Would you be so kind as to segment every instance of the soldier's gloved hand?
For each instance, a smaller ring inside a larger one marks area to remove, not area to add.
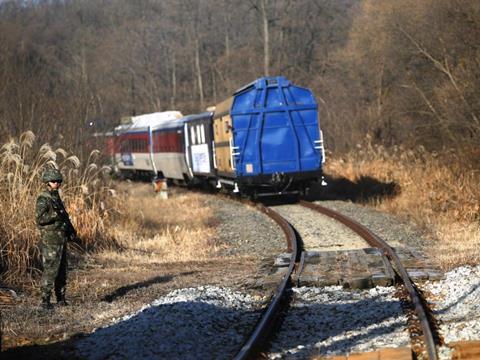
[[[81,239],[76,234],[72,234],[69,238],[70,241],[74,243],[80,244],[81,243]]]

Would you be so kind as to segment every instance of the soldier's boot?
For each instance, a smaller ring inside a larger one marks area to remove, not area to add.
[[[42,308],[46,310],[52,310],[53,308],[53,306],[50,301],[50,295],[42,295],[42,301],[40,305],[41,307]]]
[[[70,304],[66,301],[65,297],[65,293],[63,292],[59,292],[61,293],[56,293],[57,305],[62,306],[67,306]]]

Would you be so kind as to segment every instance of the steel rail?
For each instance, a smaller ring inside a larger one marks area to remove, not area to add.
[[[367,241],[372,246],[377,247],[383,250],[385,255],[395,264],[396,269],[406,288],[409,294],[416,313],[420,321],[424,339],[428,354],[430,360],[437,360],[438,358],[434,338],[427,315],[419,295],[415,289],[406,270],[403,266],[399,258],[393,249],[382,239],[362,225],[354,220],[333,210],[327,208],[307,201],[301,200],[300,205],[321,213],[334,219],[342,223],[354,231]]]
[[[257,324],[251,335],[234,358],[236,360],[242,360],[254,357],[260,349],[263,342],[267,337],[270,329],[273,325],[278,313],[283,298],[294,270],[297,257],[298,246],[296,235],[292,227],[283,217],[273,210],[258,203],[257,208],[276,222],[281,228],[285,234],[288,244],[288,249],[291,253],[289,267],[281,282],[277,288],[268,307]]]

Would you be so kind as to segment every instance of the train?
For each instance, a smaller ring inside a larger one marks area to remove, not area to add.
[[[177,184],[194,185],[205,185],[251,196],[293,193],[304,193],[312,183],[322,181],[322,166],[325,160],[323,137],[318,118],[318,105],[311,90],[294,85],[284,76],[259,78],[237,90],[229,98],[199,114],[184,115],[178,111],[167,111],[131,117],[106,135],[107,148],[118,172],[124,177],[131,178],[141,176],[156,179],[166,179]]]

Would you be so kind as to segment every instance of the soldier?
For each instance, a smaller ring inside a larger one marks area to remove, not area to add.
[[[70,221],[58,191],[63,179],[60,171],[53,169],[49,169],[44,172],[42,176],[42,181],[46,184],[47,188],[39,194],[36,204],[36,222],[41,234],[41,249],[43,265],[43,272],[41,282],[41,296],[42,300],[41,305],[44,309],[52,309],[53,307],[50,301],[52,288],[54,288],[57,302],[57,304],[64,306],[68,305],[65,299],[65,292],[67,269],[67,241],[70,236],[76,236],[75,231]]]

